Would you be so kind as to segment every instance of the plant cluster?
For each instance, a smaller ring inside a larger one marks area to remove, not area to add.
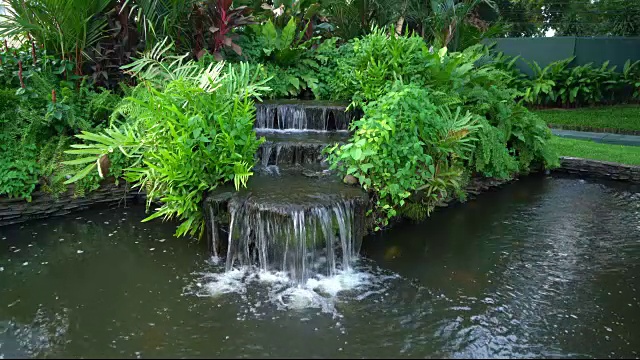
[[[351,107],[362,109],[364,117],[352,124],[353,137],[348,144],[327,149],[333,167],[356,178],[373,195],[375,216],[381,228],[396,214],[418,218],[428,215],[435,205],[453,196],[464,197],[464,181],[474,175],[502,178],[529,171],[534,165],[554,166],[558,159],[547,144],[551,134],[545,123],[524,106],[572,106],[640,100],[640,63],[627,63],[620,73],[607,65],[570,67],[570,59],[541,68],[533,63],[534,78],[527,78],[515,69],[515,60],[493,55],[488,48],[476,44],[483,37],[504,30],[499,23],[483,15],[503,3],[486,0],[352,0],[115,0],[5,0],[10,13],[0,23],[0,34],[24,45],[12,50],[6,43],[0,54],[0,152],[0,194],[28,199],[37,187],[57,194],[73,182],[79,195],[97,188],[104,177],[123,178],[147,192],[149,202],[160,205],[151,217],[176,218],[182,221],[176,235],[199,235],[204,229],[199,207],[205,193],[230,181],[238,188],[247,184],[259,141],[253,131],[254,99],[310,97],[351,101]]]
[[[131,71],[142,81],[116,110],[116,114],[125,115],[124,121],[117,122],[101,132],[84,131],[76,136],[85,143],[73,145],[67,153],[83,157],[65,163],[69,165],[89,164],[66,183],[73,183],[98,170],[102,177],[105,171],[102,162],[105,157],[110,158],[115,151],[131,159],[131,164],[123,169],[123,177],[133,185],[146,191],[149,207],[154,201],[162,204],[145,221],[160,217],[167,219],[176,218],[182,222],[175,235],[201,236],[205,228],[200,207],[205,193],[225,183],[233,181],[237,190],[246,184],[254,164],[254,156],[261,141],[253,130],[255,115],[254,98],[267,89],[263,85],[266,80],[259,80],[259,74],[244,63],[236,67],[227,66],[222,62],[204,68],[192,61],[186,61],[181,57],[169,63],[164,61],[161,48],[157,47],[152,54],[131,64]]]
[[[512,74],[510,85],[522,92],[522,99],[524,103],[531,106],[554,107],[573,107],[634,102],[640,101],[640,60],[632,63],[629,59],[620,71],[614,66],[610,66],[608,61],[597,67],[590,63],[584,65],[570,66],[574,58],[570,58],[553,62],[543,68],[535,62],[527,62],[532,71],[533,76],[527,76],[516,68],[515,63],[518,57],[511,58],[498,53],[494,60],[505,70]]]
[[[354,40],[348,46],[352,51],[351,55],[340,59],[332,94],[339,98],[352,98],[352,106],[364,108],[364,118],[350,125],[354,135],[346,145],[333,147],[328,150],[333,167],[356,177],[365,189],[371,190],[376,200],[374,205],[379,225],[383,226],[409,203],[414,205],[417,201],[427,215],[438,201],[442,201],[452,194],[460,194],[463,179],[475,173],[488,177],[505,178],[529,171],[534,165],[555,166],[558,157],[545,145],[551,134],[545,123],[517,102],[518,91],[507,86],[510,74],[489,63],[481,65],[479,60],[488,55],[488,50],[480,46],[469,47],[462,52],[448,53],[446,48],[436,49],[428,47],[419,36],[396,36],[379,29],[362,38]]]
[[[109,91],[97,89],[89,83],[87,77],[80,77],[73,74],[73,64],[66,60],[57,60],[32,43],[18,48],[11,48],[6,44],[0,58],[2,62],[0,69],[4,81],[0,86],[0,146],[3,156],[0,162],[0,195],[22,198],[30,200],[32,192],[39,188],[56,193],[67,190],[61,186],[67,174],[75,169],[60,167],[61,155],[71,136],[79,131],[95,128],[108,118],[120,98]],[[89,178],[76,186],[76,193],[80,194],[98,187],[98,180]]]

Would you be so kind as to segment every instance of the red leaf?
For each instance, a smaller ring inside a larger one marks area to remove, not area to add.
[[[196,55],[196,58],[199,60],[207,53],[206,49],[204,49],[200,50]]]

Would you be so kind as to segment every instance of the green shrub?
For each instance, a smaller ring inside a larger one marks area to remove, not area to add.
[[[553,62],[543,68],[534,61],[527,64],[533,70],[533,75],[529,77],[520,72],[515,66],[515,62],[518,58],[512,58],[499,53],[493,56],[493,63],[511,74],[512,77],[508,86],[520,90],[522,99],[526,105],[553,107],[574,107],[603,104],[611,104],[633,102],[640,100],[640,61],[633,62],[627,61],[621,71],[617,71],[616,66],[609,66],[609,61],[605,62],[598,67],[594,67],[592,63],[571,67],[574,57]]]
[[[223,75],[223,63],[195,72],[184,72],[179,68],[192,66],[191,62],[169,66],[161,66],[155,61],[148,58],[140,60],[136,67],[139,76],[147,77],[154,73],[157,78],[167,79],[171,78],[158,73],[160,68],[172,73],[186,74],[173,79],[156,82],[159,87],[142,84],[127,101],[133,104],[126,113],[119,107],[120,114],[126,115],[126,123],[111,127],[100,133],[83,132],[78,138],[84,140],[85,144],[71,146],[75,148],[67,153],[86,156],[66,163],[70,165],[90,164],[67,182],[76,182],[95,170],[99,157],[119,151],[132,159],[133,164],[123,170],[125,179],[146,191],[149,205],[154,201],[161,201],[161,207],[144,221],[160,217],[167,219],[176,218],[183,221],[176,231],[176,236],[187,235],[202,235],[204,227],[200,206],[205,192],[214,189],[221,184],[233,181],[237,188],[245,186],[254,164],[254,156],[260,143],[253,130],[255,107],[252,97],[259,96],[260,92],[266,90],[248,66],[228,67]]]
[[[96,91],[84,81],[77,84],[61,80],[55,73],[37,70],[24,79],[28,85],[24,88],[12,88],[0,90],[0,138],[3,157],[0,161],[0,194],[30,200],[31,194],[37,187],[38,183],[43,184],[43,190],[56,194],[67,190],[63,183],[68,172],[76,170],[72,167],[65,167],[60,165],[63,149],[71,143],[70,136],[80,131],[99,129],[105,125],[110,114],[120,98],[108,91]],[[76,193],[80,195],[99,187],[99,176],[85,178],[76,187]],[[54,102],[52,91],[57,94]]]
[[[0,159],[0,194],[12,198],[23,198],[30,202],[32,192],[34,191],[38,182],[38,165],[36,161],[36,146],[32,143],[25,144],[9,139],[0,133],[0,153],[4,155]]]
[[[440,55],[431,53],[421,37],[415,36],[395,36],[382,29],[375,28],[372,33],[364,37],[354,39],[347,45],[343,57],[338,60],[333,99],[352,99],[355,106],[360,106],[367,101],[378,99],[388,91],[396,80],[406,84],[410,83],[424,85],[429,73],[429,66],[438,60]]]
[[[365,117],[351,125],[355,134],[345,146],[331,148],[329,160],[333,167],[358,178],[363,187],[372,192],[376,200],[375,206],[382,224],[400,212],[415,216],[429,213],[435,204],[453,193],[462,194],[460,182],[464,177],[463,170],[488,177],[507,178],[530,170],[533,164],[551,167],[558,165],[558,156],[546,145],[552,134],[545,123],[517,102],[522,93],[508,86],[514,77],[510,72],[492,62],[480,62],[489,55],[487,47],[473,46],[456,53],[448,53],[446,49],[430,49],[420,37],[391,35],[377,28],[370,34],[343,47],[352,53],[339,59],[332,96],[338,99],[352,98],[351,107],[362,107]],[[436,156],[441,149],[433,146],[444,139],[452,140],[443,151],[449,156],[454,155],[456,160]],[[463,151],[456,147],[458,140],[464,145]],[[425,198],[420,190],[431,189]],[[465,133],[460,139],[449,135]],[[441,133],[441,129],[449,129],[450,133]]]
[[[263,24],[249,26],[244,32],[239,42],[245,50],[239,58],[244,59],[253,64],[261,64],[264,70],[264,79],[269,78],[267,85],[271,90],[264,95],[270,98],[293,98],[301,96],[304,92],[311,93],[316,99],[329,99],[331,92],[330,87],[335,77],[336,62],[340,55],[340,48],[336,45],[340,38],[333,38],[320,43],[320,37],[315,37],[305,40],[304,27],[300,26],[295,17],[290,17],[288,22],[281,30],[270,20]]]
[[[353,136],[348,144],[341,146],[337,145],[328,149],[331,166],[357,178],[364,189],[375,193],[375,212],[380,226],[387,224],[388,220],[397,214],[397,209],[404,206],[408,200],[416,191],[421,192],[421,204],[427,208],[427,213],[440,201],[461,190],[460,183],[464,168],[463,160],[468,158],[473,149],[474,133],[478,130],[477,117],[467,112],[463,114],[459,107],[452,113],[447,106],[432,104],[430,91],[416,86],[400,86],[379,99],[364,106],[364,117],[352,124]]]

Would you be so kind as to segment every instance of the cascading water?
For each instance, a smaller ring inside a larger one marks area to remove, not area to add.
[[[319,131],[347,131],[350,123],[357,115],[355,112],[346,112],[346,107],[344,104],[318,101],[282,101],[272,102],[267,101],[256,105],[256,129],[298,130]]]
[[[303,283],[316,275],[333,276],[339,271],[348,270],[358,254],[363,234],[364,215],[367,197],[359,189],[346,187],[334,179],[309,179],[291,174],[283,177],[258,176],[250,181],[248,191],[220,193],[224,196],[210,197],[205,204],[210,222],[211,242],[215,257],[225,254],[227,272],[237,268],[253,267],[257,270],[283,272],[295,283]],[[228,230],[221,236],[223,227]]]
[[[277,273],[286,277],[289,282],[300,286],[320,277],[330,277],[349,270],[357,257],[363,235],[367,196],[360,188],[343,185],[337,176],[309,177],[310,171],[324,168],[323,149],[328,145],[348,140],[348,123],[356,116],[343,105],[312,102],[289,101],[257,104],[256,133],[267,138],[256,155],[258,162],[257,173],[249,181],[247,189],[237,192],[230,189],[222,189],[208,197],[205,203],[214,258],[225,258],[225,270],[229,274],[239,269],[251,269],[255,273]]]

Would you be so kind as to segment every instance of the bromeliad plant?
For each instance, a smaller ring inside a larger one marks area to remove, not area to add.
[[[254,98],[259,98],[261,93],[268,90],[246,64],[230,67],[221,62],[195,72],[181,71],[180,67],[193,67],[192,61],[182,64],[155,64],[149,61],[145,66],[137,67],[140,78],[149,78],[154,74],[160,79],[167,79],[155,83],[143,82],[121,106],[136,110],[126,112],[115,110],[119,114],[127,114],[126,121],[112,126],[101,133],[84,132],[76,137],[84,140],[84,144],[75,145],[66,153],[85,156],[66,163],[71,165],[89,164],[67,182],[75,182],[97,169],[102,177],[104,170],[101,160],[115,151],[120,152],[131,159],[132,165],[123,170],[125,179],[148,193],[148,207],[156,200],[162,204],[146,221],[160,217],[167,219],[176,218],[182,222],[176,231],[176,236],[202,236],[204,225],[200,207],[205,192],[212,190],[222,184],[233,181],[237,190],[246,184],[254,163],[254,155],[261,141],[257,138],[253,129],[255,114]],[[159,76],[164,72],[184,74],[179,77]]]

